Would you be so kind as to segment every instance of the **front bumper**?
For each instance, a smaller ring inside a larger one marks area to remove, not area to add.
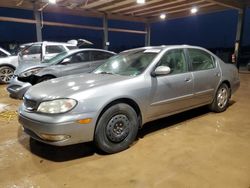
[[[25,132],[34,139],[47,144],[58,146],[64,146],[69,145],[86,142],[92,141],[94,137],[95,125],[95,121],[94,117],[92,122],[88,124],[81,124],[77,122],[77,119],[90,118],[93,114],[76,115],[72,117],[71,121],[69,117],[62,118],[64,117],[52,117],[50,122],[45,118],[46,119],[44,120],[49,122],[42,122],[36,119],[43,119],[44,119],[43,116],[47,116],[46,115],[34,113],[29,113],[29,117],[26,116],[28,112],[26,112],[22,111],[22,106],[19,112],[19,122],[23,127]],[[69,138],[61,141],[51,141],[43,139],[41,135],[44,135],[42,134],[57,135],[67,135]],[[35,119],[34,119],[30,117],[34,115]],[[63,120],[65,120],[66,119],[65,123]]]
[[[14,75],[7,87],[7,91],[10,93],[11,97],[18,98],[18,99],[22,99],[26,91],[32,86],[31,84],[27,82],[23,82],[19,81],[17,76],[15,75]]]

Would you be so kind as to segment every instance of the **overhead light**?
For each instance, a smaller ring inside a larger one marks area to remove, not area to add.
[[[196,14],[198,11],[199,10],[195,7],[194,6],[191,10],[192,15],[193,14]]]
[[[162,14],[161,13],[160,18],[164,20],[165,18],[166,20],[166,14]]]
[[[49,0],[49,3],[54,4],[56,4],[56,0]]]
[[[137,4],[145,4],[145,0],[137,0]]]

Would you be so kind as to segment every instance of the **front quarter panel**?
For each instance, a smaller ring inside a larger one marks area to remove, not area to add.
[[[149,85],[150,83],[145,80],[143,75],[137,77],[122,81],[117,83],[104,85],[96,88],[90,89],[86,91],[73,94],[70,98],[74,98],[74,99],[78,100],[78,105],[74,111],[81,112],[97,112],[98,116],[99,116],[104,108],[111,103],[118,100],[124,99],[128,99],[132,100],[137,104],[140,109],[142,117],[142,120],[144,123],[146,111],[149,104],[149,96],[150,92],[149,91],[150,87]]]

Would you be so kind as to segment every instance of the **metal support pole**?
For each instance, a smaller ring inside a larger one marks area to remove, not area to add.
[[[38,10],[37,4],[34,2],[33,3],[33,9],[34,17],[36,21],[36,34],[37,40],[38,42],[42,41],[42,35],[41,20],[41,16],[39,11]]]
[[[103,44],[103,48],[106,50],[108,50],[109,43],[108,40],[108,18],[106,13],[103,18],[103,27],[104,35]]]
[[[235,62],[238,69],[240,65],[240,63],[239,58],[241,50],[242,40],[243,32],[244,28],[245,14],[246,10],[244,7],[244,9],[239,11],[238,16],[237,31],[236,35],[235,48],[234,52],[235,58]]]
[[[151,44],[151,30],[150,23],[146,23],[145,26],[146,33],[145,36],[145,46],[150,46]]]

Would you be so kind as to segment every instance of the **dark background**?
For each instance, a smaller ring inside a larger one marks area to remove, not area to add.
[[[235,10],[226,11],[171,20],[167,20],[155,23],[151,25],[151,45],[187,44],[205,47],[218,54],[224,59],[228,59],[233,51],[236,34],[238,12]],[[99,31],[80,29],[48,26],[44,26],[42,32],[43,36],[43,40],[52,41],[66,41],[73,39],[83,38],[92,41],[95,45],[92,47],[102,48],[103,32]],[[26,24],[10,22],[0,22],[0,46],[8,49],[10,43],[16,43],[18,44],[36,41],[36,33],[34,24]],[[109,32],[110,50],[117,52],[130,48],[144,46],[144,35],[127,33],[113,32]],[[102,19],[94,18],[87,18],[60,14],[48,13],[44,13],[43,16],[44,20],[51,21],[75,24],[91,25],[96,26],[102,26]],[[12,17],[33,19],[33,15],[32,11],[22,10],[16,9],[0,8],[0,16],[5,16]],[[109,20],[108,24],[109,27],[129,29],[144,30],[145,25],[141,23],[113,20]],[[247,9],[243,37],[243,51],[250,51],[250,9]]]

